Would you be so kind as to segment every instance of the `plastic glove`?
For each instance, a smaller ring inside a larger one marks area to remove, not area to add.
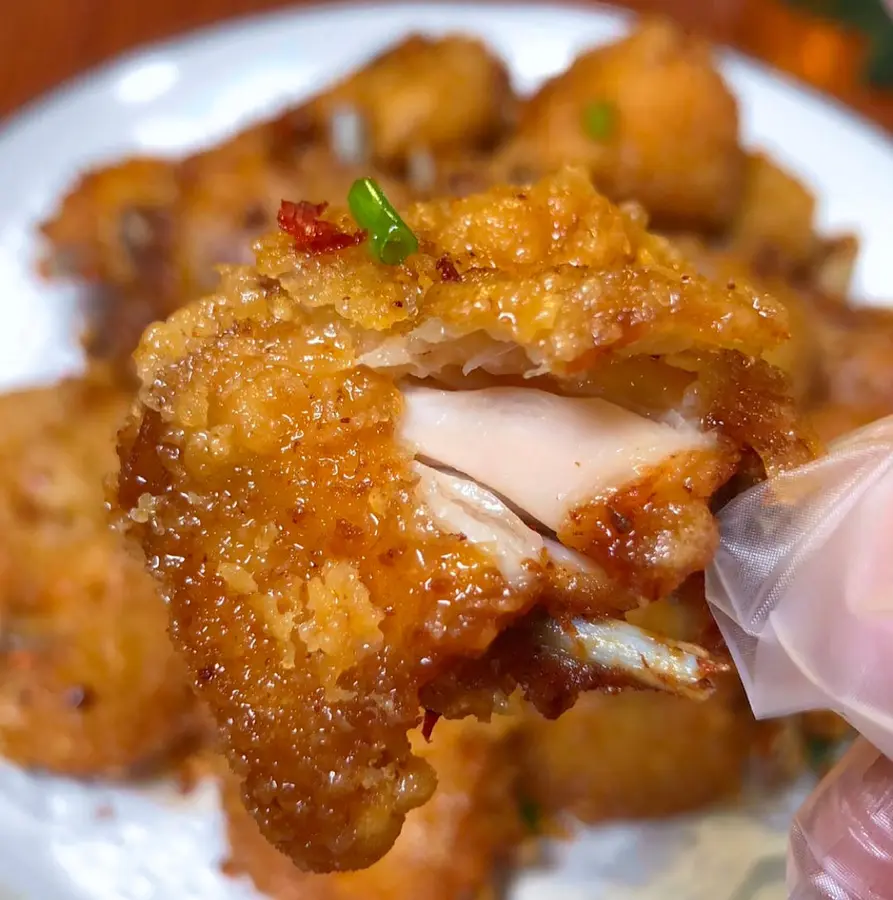
[[[756,716],[763,718],[812,709],[835,709],[869,740],[857,743],[798,813],[792,833],[788,872],[792,899],[877,900],[893,898],[893,765],[888,757],[893,756],[893,421],[890,417],[835,443],[823,460],[763,483],[737,498],[720,513],[722,544],[707,577],[707,598],[736,662]]]

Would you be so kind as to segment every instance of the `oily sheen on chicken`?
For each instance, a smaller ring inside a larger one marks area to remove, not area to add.
[[[437,780],[427,761],[412,754],[408,734],[426,718],[498,713],[517,689],[550,715],[567,707],[582,688],[616,689],[631,683],[621,667],[581,665],[542,642],[541,622],[623,620],[623,612],[668,595],[707,564],[717,540],[710,499],[730,481],[804,462],[815,448],[796,416],[783,375],[761,359],[788,336],[784,308],[743,286],[705,281],[664,241],[649,234],[639,210],[618,208],[596,193],[584,171],[567,170],[527,188],[499,187],[474,197],[415,205],[403,214],[419,245],[397,266],[377,261],[348,213],[314,211],[315,218],[258,242],[256,266],[227,269],[218,293],[191,304],[147,331],[135,356],[142,385],[134,415],[121,437],[118,499],[169,601],[172,636],[220,727],[226,753],[264,835],[303,868],[320,871],[366,867],[391,847],[408,812],[430,798]]]

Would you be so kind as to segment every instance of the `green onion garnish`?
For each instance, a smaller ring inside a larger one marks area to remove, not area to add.
[[[588,105],[584,111],[583,122],[585,131],[589,137],[601,141],[608,139],[613,132],[616,122],[616,109],[609,101],[598,101]]]
[[[418,240],[385,196],[377,183],[371,178],[362,178],[354,182],[348,193],[348,204],[353,217],[361,228],[368,232],[370,250],[377,260],[388,265],[399,265],[411,254],[418,251]]]

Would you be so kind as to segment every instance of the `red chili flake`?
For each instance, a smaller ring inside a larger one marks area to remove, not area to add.
[[[432,733],[435,725],[441,716],[441,714],[430,709],[426,709],[421,730],[422,735],[426,741],[430,743]]]
[[[327,203],[313,204],[306,201],[293,202],[282,199],[277,218],[278,225],[281,230],[294,238],[296,249],[312,254],[316,254],[337,251],[360,244],[366,237],[366,231],[359,231],[352,234],[342,231],[335,223],[324,220],[320,217],[329,205]]]
[[[459,282],[461,277],[448,255],[445,254],[437,260],[436,267],[441,276],[442,281],[447,282]]]

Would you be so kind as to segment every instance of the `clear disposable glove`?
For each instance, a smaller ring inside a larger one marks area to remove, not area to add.
[[[741,495],[720,513],[722,544],[707,578],[707,597],[734,658],[756,716],[763,718],[812,709],[834,709],[863,735],[798,813],[791,834],[788,881],[792,899],[889,900],[893,897],[893,691],[893,417],[839,440],[822,460],[770,480]]]

